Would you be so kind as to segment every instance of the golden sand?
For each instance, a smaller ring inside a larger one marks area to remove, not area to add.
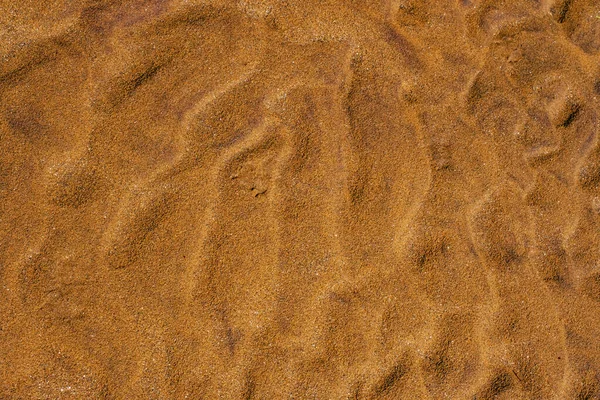
[[[600,2],[596,0],[0,0],[0,399],[468,399],[600,399]]]

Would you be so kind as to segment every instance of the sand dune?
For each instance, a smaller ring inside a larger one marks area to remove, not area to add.
[[[149,0],[1,1],[0,6],[0,381],[0,399],[600,399],[600,2],[593,0],[304,0]]]

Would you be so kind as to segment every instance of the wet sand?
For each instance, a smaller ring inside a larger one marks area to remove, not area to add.
[[[303,0],[123,0],[0,0],[0,399],[555,399],[600,400],[600,2],[593,0]]]

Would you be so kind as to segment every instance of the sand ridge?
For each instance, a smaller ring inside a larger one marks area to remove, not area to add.
[[[600,270],[598,265],[600,210],[600,142],[598,137],[600,88],[600,4],[593,0],[352,0],[348,1],[106,0],[0,1],[0,291],[0,399],[600,399]]]

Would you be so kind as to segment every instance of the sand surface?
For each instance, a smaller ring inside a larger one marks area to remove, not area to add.
[[[600,0],[0,0],[0,399],[469,399],[600,400]]]

